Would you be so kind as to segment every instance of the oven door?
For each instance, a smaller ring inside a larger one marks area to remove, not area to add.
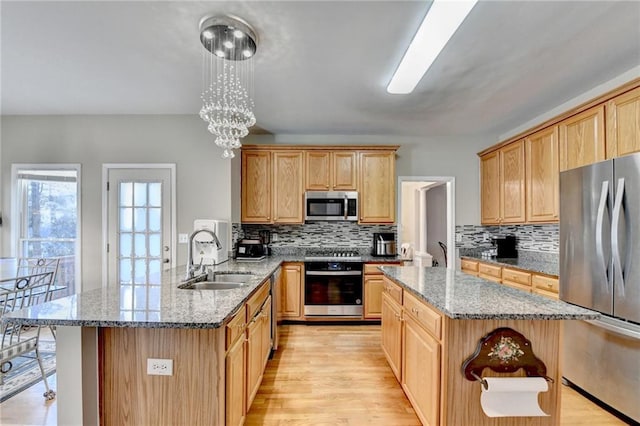
[[[362,271],[320,271],[306,270],[305,277],[304,312],[306,316],[330,316],[353,317],[361,318],[363,313],[362,300]]]

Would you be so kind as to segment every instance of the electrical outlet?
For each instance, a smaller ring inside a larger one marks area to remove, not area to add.
[[[188,242],[188,234],[184,233],[180,233],[179,236],[179,243],[182,244],[187,244]]]
[[[462,242],[463,238],[462,234],[458,234],[460,233],[456,234],[455,238],[456,242]]]
[[[483,240],[484,242],[488,242],[490,238],[490,234],[485,232],[483,235]]]
[[[173,359],[161,359],[147,358],[147,375],[164,375],[169,376],[173,375]]]
[[[279,238],[278,234],[276,233],[272,233],[271,237],[271,241],[273,242],[277,242]]]

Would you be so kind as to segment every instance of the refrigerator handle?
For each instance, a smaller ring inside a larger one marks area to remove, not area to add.
[[[625,274],[620,257],[620,251],[618,233],[620,225],[620,217],[622,208],[625,186],[625,179],[619,177],[617,187],[612,216],[612,227],[611,238],[613,261],[615,278],[614,281],[617,285],[617,290],[620,296],[624,297],[625,289],[624,276]]]
[[[602,320],[584,320],[584,321],[597,327],[602,328],[619,335],[634,339],[640,340],[640,332],[630,328],[621,327]]]
[[[605,179],[602,184],[596,219],[596,233],[595,238],[596,250],[596,254],[599,264],[603,266],[607,289],[608,290],[609,279],[608,262],[605,258],[602,235],[604,223],[604,215],[607,204],[609,188],[609,181]]]

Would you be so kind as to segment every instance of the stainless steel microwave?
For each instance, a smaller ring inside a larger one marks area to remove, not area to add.
[[[358,193],[355,191],[307,191],[305,194],[305,221],[358,221]]]

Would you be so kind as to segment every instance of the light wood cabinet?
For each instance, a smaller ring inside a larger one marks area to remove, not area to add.
[[[247,410],[245,403],[246,386],[245,363],[245,350],[246,346],[244,337],[236,340],[227,353],[225,361],[225,402],[226,408],[225,412],[227,425],[243,425]]]
[[[395,151],[364,151],[360,153],[360,176],[358,185],[359,191],[359,202],[360,216],[359,223],[395,223],[395,187],[396,183],[395,166]]]
[[[557,299],[559,298],[559,281],[557,277],[553,277],[545,275],[537,274],[532,274],[532,291],[535,293],[552,298]]]
[[[244,223],[269,223],[272,221],[271,210],[272,203],[271,182],[272,173],[271,156],[271,152],[261,151],[247,151],[243,150],[241,156],[241,180],[241,221]]]
[[[558,146],[558,126],[552,126],[525,137],[526,150],[525,154],[526,164],[526,198],[527,202],[526,217],[526,222],[557,222],[559,215],[559,169]]]
[[[422,423],[426,425],[439,425],[440,394],[440,356],[441,350],[439,342],[426,331],[421,326],[411,315],[406,315],[404,320],[402,370],[402,387]]]
[[[478,277],[492,281],[500,283],[501,281],[501,267],[499,266],[482,262],[478,262]]]
[[[385,289],[383,278],[383,273],[378,268],[378,266],[387,265],[400,265],[402,262],[387,262],[383,263],[368,263],[364,265],[364,299],[363,303],[364,317],[366,319],[380,319],[382,314],[382,295]]]
[[[636,152],[640,152],[640,88],[637,88],[612,99],[606,103],[606,138],[607,158],[613,158],[622,156]]]
[[[482,224],[497,224],[525,222],[525,177],[524,142],[521,140],[505,146],[496,151],[481,156],[481,218]]]
[[[298,319],[302,317],[302,285],[303,263],[286,263],[282,265],[281,282],[281,286],[280,288],[282,301],[281,306],[282,317],[288,319]]]
[[[247,411],[249,410],[262,381],[265,366],[268,359],[271,345],[270,325],[271,311],[271,297],[269,294],[269,284],[265,284],[247,301],[246,352],[246,370],[245,377],[246,381],[245,406]]]
[[[386,358],[395,376],[399,381],[401,380],[402,354],[402,308],[400,304],[394,300],[392,296],[388,293],[383,293],[382,298],[382,318],[381,322],[382,348]]]
[[[604,116],[604,105],[601,104],[566,119],[559,123],[559,145],[560,171],[571,169],[594,163],[605,159],[605,139]]]
[[[304,219],[304,212],[303,165],[303,151],[283,151],[283,152],[273,152],[273,170],[274,186],[273,209],[273,223],[303,223]]]
[[[336,191],[357,190],[357,152],[343,151],[305,151],[305,158],[306,190]]]
[[[478,263],[479,262],[466,259],[461,259],[461,271],[471,275],[477,276],[478,274]]]
[[[500,149],[500,162],[501,216],[500,223],[516,223],[525,221],[525,174],[524,141],[518,141],[510,144]]]
[[[531,292],[531,273],[518,270],[510,268],[502,267],[502,276],[501,283],[526,292]]]

